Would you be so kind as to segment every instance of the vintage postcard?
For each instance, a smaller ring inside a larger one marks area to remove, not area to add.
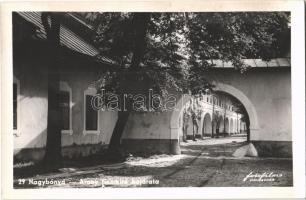
[[[64,198],[151,198],[275,198],[305,197],[305,56],[304,1],[218,1],[213,3],[208,1],[132,1],[72,2],[13,2],[1,2],[1,103],[2,197],[6,199]]]

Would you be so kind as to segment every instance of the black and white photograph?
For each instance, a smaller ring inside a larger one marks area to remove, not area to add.
[[[11,24],[12,80],[9,88],[11,93],[10,112],[4,116],[11,122],[12,186],[14,190],[72,189],[77,190],[88,189],[103,190],[109,188],[220,188],[224,187],[291,188],[295,186],[293,168],[295,156],[293,151],[292,68],[292,29],[292,11],[288,10],[254,11],[137,11],[71,11],[37,10],[10,11]]]

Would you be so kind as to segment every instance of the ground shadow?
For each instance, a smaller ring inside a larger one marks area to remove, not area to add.
[[[100,187],[190,187],[203,187],[210,186],[219,187],[258,186],[292,186],[292,160],[288,159],[264,158],[236,158],[231,155],[236,149],[245,144],[245,142],[236,143],[236,142],[212,145],[199,145],[195,143],[183,147],[183,153],[182,158],[170,163],[166,161],[155,164],[142,164],[138,165],[131,162],[141,158],[136,156],[129,158],[128,164],[118,168],[105,168],[102,164],[108,164],[99,157],[92,156],[76,161],[70,161],[69,167],[79,168],[80,174],[61,173],[53,172],[58,175],[54,180],[65,180],[67,183],[67,187],[77,188]],[[80,183],[80,180],[120,180],[118,179],[131,180],[158,180],[159,184],[150,184],[146,182],[125,185],[111,183],[103,185],[99,184],[88,184]],[[255,172],[262,173],[267,172],[272,172],[276,174],[282,174],[282,177],[270,182],[258,182],[242,181],[251,172]],[[38,188],[38,186],[28,185],[19,186],[17,181],[14,181],[14,188]],[[161,157],[168,158],[174,157],[169,155],[155,155],[156,160]],[[47,184],[43,187],[49,187]],[[18,178],[15,175],[15,180]]]

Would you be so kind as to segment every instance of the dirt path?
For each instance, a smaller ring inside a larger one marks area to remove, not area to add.
[[[124,163],[115,165],[101,165],[84,168],[68,169],[62,169],[63,173],[47,174],[25,179],[25,184],[19,184],[20,180],[16,179],[14,186],[17,188],[60,187],[75,188],[92,187],[96,188],[101,187],[197,187],[240,186],[288,186],[292,185],[292,159],[268,158],[235,158],[231,154],[244,143],[244,138],[220,138],[215,140],[211,139],[196,141],[190,141],[181,145],[182,151],[182,155],[157,155],[146,158],[133,157]],[[276,176],[274,180],[270,179],[265,181],[246,178],[250,173],[265,176],[269,175]],[[47,184],[47,179],[49,182],[53,179],[53,184]]]

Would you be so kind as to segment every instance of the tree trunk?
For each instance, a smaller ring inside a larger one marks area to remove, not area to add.
[[[247,142],[250,142],[250,124],[249,120],[246,120],[247,132]]]
[[[194,120],[193,123],[193,140],[196,141],[196,134],[198,134],[198,126],[197,121]]]
[[[183,125],[183,141],[186,142],[187,142],[187,135],[188,125]]]
[[[192,134],[192,139],[195,140],[195,125],[193,119],[192,121],[192,130],[193,136]]]
[[[46,150],[44,158],[44,161],[48,168],[55,168],[60,167],[61,163],[61,129],[60,125],[61,121],[61,116],[59,107],[58,94],[57,96],[59,90],[56,88],[59,88],[59,78],[57,74],[55,73],[49,73],[48,76],[48,100],[47,133],[47,137]]]
[[[47,127],[47,134],[46,149],[44,158],[44,162],[46,169],[50,169],[57,168],[61,166],[61,125],[61,117],[59,101],[58,95],[59,93],[59,83],[60,79],[59,68],[59,58],[60,36],[60,18],[59,14],[55,13],[48,13],[44,12],[46,13],[42,13],[41,19],[47,34],[47,42],[48,48],[47,52],[50,56],[46,63],[48,66],[48,104]],[[50,24],[49,26],[48,19],[50,18]]]
[[[131,71],[137,71],[140,67],[140,63],[143,58],[146,46],[146,38],[147,28],[149,23],[150,17],[150,13],[135,13],[133,18],[134,36],[134,45],[132,61],[130,67]],[[127,111],[118,111],[118,118],[114,129],[112,135],[110,143],[108,148],[108,152],[109,152],[111,157],[119,155],[119,158],[121,153],[120,148],[121,144],[121,138],[126,124],[129,116],[132,111],[132,107],[131,102],[127,106]],[[131,87],[126,82],[122,84],[122,89],[127,87]],[[126,77],[131,79],[131,80],[135,78],[135,74],[131,74],[130,77]],[[122,93],[126,93],[128,92],[123,90]],[[142,86],[141,82],[139,85]],[[137,92],[139,91],[134,91]]]
[[[203,118],[202,126],[201,135],[202,139],[204,139],[205,126],[204,121],[206,119]]]
[[[111,153],[118,153],[117,151],[119,150],[120,146],[121,139],[124,129],[125,126],[128,120],[130,113],[129,111],[119,111],[118,114],[118,118],[114,129],[112,135],[109,146],[108,148]]]

